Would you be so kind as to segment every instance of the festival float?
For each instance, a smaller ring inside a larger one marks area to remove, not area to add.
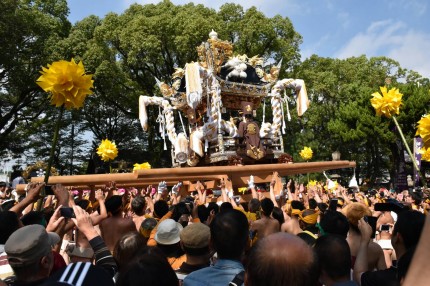
[[[139,96],[139,118],[144,132],[153,126],[149,126],[148,109],[158,107],[158,115],[156,121],[160,133],[164,141],[164,149],[171,145],[172,168],[137,170],[131,173],[66,176],[52,176],[48,179],[50,184],[60,183],[64,185],[77,187],[98,186],[110,181],[116,181],[118,186],[142,186],[150,184],[154,185],[161,181],[166,181],[170,186],[182,180],[186,190],[193,190],[192,184],[198,180],[205,181],[208,188],[216,187],[221,179],[225,179],[232,188],[244,187],[250,175],[254,176],[255,183],[270,182],[275,171],[281,176],[319,172],[334,169],[355,167],[355,162],[341,161],[294,163],[291,156],[285,152],[282,134],[285,130],[285,117],[289,115],[288,104],[284,109],[284,105],[288,100],[286,90],[291,89],[296,98],[298,116],[302,116],[309,104],[305,83],[302,79],[278,79],[282,61],[270,67],[270,71],[265,71],[266,66],[262,58],[257,56],[233,55],[233,46],[230,42],[219,40],[216,32],[212,31],[209,35],[209,39],[197,48],[198,61],[185,64],[185,68],[177,68],[171,76],[171,85],[156,79],[162,96]],[[257,109],[263,104],[263,115],[261,125],[254,120]],[[273,121],[269,122],[265,120],[266,110],[271,110]],[[181,125],[181,132],[176,131],[175,114]],[[31,181],[43,181],[36,177]],[[165,144],[167,139],[172,144]]]

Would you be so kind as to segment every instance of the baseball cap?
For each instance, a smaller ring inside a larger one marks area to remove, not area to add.
[[[58,234],[51,232],[48,233],[42,225],[29,225],[18,229],[10,236],[5,245],[5,251],[8,257],[8,261],[11,266],[22,266],[33,263],[51,251],[52,247],[60,241]]]
[[[184,228],[180,234],[180,240],[184,246],[184,247],[191,248],[204,248],[208,246],[209,245],[210,235],[210,228],[206,225],[202,223],[193,223]]]
[[[43,286],[65,285],[80,286],[105,285],[107,286],[114,285],[113,278],[109,274],[109,273],[102,268],[95,265],[89,262],[78,262],[76,263],[71,263],[66,267],[58,271],[45,282]]]
[[[183,229],[183,226],[172,219],[167,219],[163,221],[158,225],[158,226],[156,234],[154,238],[155,239],[157,243],[164,245],[171,245],[179,242],[180,240],[180,233]]]

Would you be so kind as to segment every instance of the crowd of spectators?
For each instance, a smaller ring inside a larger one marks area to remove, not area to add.
[[[312,182],[306,186],[290,181],[282,187],[280,194],[275,194],[277,175],[276,171],[266,191],[260,191],[256,186],[251,175],[248,184],[249,195],[236,196],[221,179],[220,192],[206,189],[203,183],[197,182],[193,191],[188,194],[181,192],[182,183],[169,188],[164,181],[155,187],[120,189],[111,181],[103,189],[71,190],[61,185],[52,186],[54,195],[41,196],[45,183],[30,183],[22,196],[0,181],[0,285],[186,285],[328,285],[404,285],[410,264],[421,262],[424,274],[429,272],[428,266],[422,262],[429,246],[418,245],[430,236],[429,221],[425,222],[429,209],[429,200],[426,190],[397,191],[384,188],[362,191],[357,188],[345,188],[338,184]],[[421,285],[419,275],[415,275],[415,286]]]

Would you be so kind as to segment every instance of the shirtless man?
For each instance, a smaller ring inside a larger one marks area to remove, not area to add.
[[[355,202],[348,205],[343,211],[347,218],[349,222],[350,226],[347,238],[347,241],[350,247],[352,257],[354,262],[360,246],[361,240],[361,234],[358,228],[358,220],[362,218],[365,215],[370,216],[372,214],[369,208],[364,205],[360,203]],[[368,268],[367,270],[371,271],[375,269],[379,270],[383,270],[387,268],[384,253],[381,247],[376,242],[371,241],[368,245]]]
[[[128,218],[123,218],[122,196],[115,195],[105,200],[106,207],[108,214],[108,218],[104,220],[100,223],[100,227],[101,235],[111,253],[113,252],[115,245],[125,233],[136,231],[136,227],[132,219]]]
[[[285,223],[282,224],[281,229],[282,232],[286,232],[291,234],[296,235],[302,232],[303,231],[300,226],[299,221],[299,216],[304,209],[304,206],[302,202],[298,201],[292,201],[291,204],[291,213],[289,213],[290,219],[286,220]]]
[[[136,229],[138,232],[142,223],[146,218],[145,213],[145,198],[141,196],[136,196],[131,202],[131,208],[132,214],[131,212],[132,219],[136,227]]]
[[[271,217],[274,206],[273,201],[268,198],[264,198],[261,202],[262,214],[262,218],[251,223],[250,229],[252,233],[256,235],[259,240],[273,233],[279,232],[279,222],[275,219]]]

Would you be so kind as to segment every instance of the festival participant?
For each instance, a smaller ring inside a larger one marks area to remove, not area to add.
[[[299,221],[300,227],[303,231],[297,234],[300,238],[301,238],[307,243],[312,246],[314,245],[316,240],[318,237],[318,233],[319,231],[316,225],[319,213],[319,212],[316,211],[311,209],[307,209],[302,211],[299,215]]]
[[[380,245],[383,250],[387,267],[389,269],[392,265],[392,260],[395,259],[395,253],[393,247],[391,243],[391,234],[394,224],[394,219],[390,212],[386,211],[381,213],[378,218],[376,226],[377,231],[376,238],[376,242]]]
[[[176,271],[179,280],[182,281],[190,273],[203,268],[209,267],[210,263],[210,253],[209,248],[210,232],[210,228],[206,225],[202,223],[194,223],[189,225],[182,230],[180,234],[180,242],[181,246],[185,253],[186,257],[186,261],[182,263],[180,267]]]
[[[354,280],[359,284],[363,286],[372,285],[399,285],[399,281],[397,278],[397,267],[391,267],[385,270],[373,271],[367,271],[368,259],[368,251],[366,251],[371,240],[372,228],[362,219],[361,219],[358,226],[361,233],[362,233],[360,246],[357,254],[357,258],[354,267]],[[425,216],[421,213],[417,211],[405,211],[399,214],[398,219],[394,227],[391,241],[396,253],[399,263],[406,252],[417,245],[421,235],[424,226]]]
[[[131,232],[122,236],[116,245],[114,250],[113,255],[118,266],[119,272],[130,263],[135,255],[138,251],[146,246],[146,241],[144,237],[137,232]]]
[[[8,278],[6,282],[10,285],[41,285],[49,276],[54,264],[54,258],[52,250],[52,247],[60,241],[60,237],[54,233],[48,233],[42,225],[30,225],[18,229],[10,236],[6,243],[4,248],[7,255],[7,259],[15,274],[15,278]]]
[[[317,226],[319,229],[319,236],[323,236],[329,234],[338,235],[342,237],[346,240],[349,230],[349,223],[347,219],[341,212],[328,210],[324,214],[321,219],[321,220]]]
[[[372,214],[369,208],[365,205],[357,202],[358,203],[352,203],[346,206],[342,211],[346,216],[348,220],[350,226],[347,241],[349,245],[351,250],[351,254],[353,258],[353,265],[359,249],[361,240],[362,239],[360,231],[358,227],[358,221],[365,216],[371,216]],[[371,241],[368,245],[368,268],[365,270],[371,270],[375,269],[382,270],[387,268],[385,261],[385,257],[382,248],[375,242]]]
[[[156,247],[147,247],[142,249],[136,254],[134,258],[124,270],[120,271],[118,277],[116,285],[121,286],[148,285],[155,286],[178,286],[179,282],[175,272],[172,269],[163,253]]]
[[[279,222],[275,219],[271,217],[274,206],[273,202],[269,198],[265,198],[261,201],[262,217],[258,220],[252,222],[250,226],[250,230],[252,234],[252,239],[254,236],[258,239],[261,239],[273,233],[278,232],[280,227]]]
[[[118,195],[114,195],[106,200],[105,204],[108,214],[108,218],[104,220],[99,224],[102,237],[111,253],[113,253],[114,248],[116,244],[121,238],[125,234],[136,230],[136,226],[130,218],[124,218],[123,216],[122,197]]]
[[[88,241],[94,253],[95,261],[95,265],[100,267],[104,269],[112,278],[116,275],[118,269],[115,261],[111,253],[108,249],[104,241],[100,235],[99,235],[94,226],[90,215],[84,210],[78,206],[74,205],[73,207],[75,218],[72,218],[73,223],[75,224],[77,228],[85,237]]]
[[[139,195],[135,197],[134,197],[131,202],[131,216],[134,223],[136,227],[137,232],[140,228],[142,223],[147,217],[145,214],[145,206],[146,206],[145,202],[145,198]]]
[[[295,200],[294,200],[292,201],[291,202],[291,207],[290,211],[287,215],[291,218],[287,220],[286,220],[284,224],[281,227],[281,231],[296,235],[303,231],[300,227],[299,218],[299,216],[301,213],[305,208],[303,203],[299,201]]]
[[[355,282],[351,281],[351,255],[349,246],[344,237],[338,235],[328,234],[317,238],[314,248],[317,255],[320,272],[319,273],[319,282],[326,286],[352,286],[357,285]]]
[[[157,244],[157,246],[164,254],[167,258],[173,270],[178,269],[186,259],[185,253],[184,252],[180,245],[180,234],[184,227],[179,223],[172,219],[165,219],[160,222],[156,228],[156,232],[154,238]]]
[[[218,258],[214,266],[201,269],[188,274],[184,281],[184,286],[205,285],[228,285],[240,273],[245,270],[241,262],[240,262],[248,240],[248,222],[246,216],[241,212],[237,210],[225,210],[216,215],[214,221],[210,224],[211,236],[211,244],[213,248],[217,253]]]
[[[299,286],[303,285],[315,286],[318,280],[318,266],[316,257],[311,247],[307,245],[304,241],[297,237],[290,234],[282,233],[278,233],[267,236],[259,241],[252,249],[248,259],[245,276],[245,286],[262,286],[266,285],[277,286]]]
[[[251,175],[248,181],[248,188],[251,190],[252,198],[248,203],[248,210],[246,211],[241,204],[236,203],[233,197],[233,191],[227,190],[224,179],[221,179],[220,185],[222,196],[223,202],[227,204],[223,208],[229,204],[230,204],[236,209],[244,213],[248,220],[249,224],[260,218],[259,211],[261,206],[260,201],[258,197],[257,191],[255,189],[254,179],[252,175]]]

